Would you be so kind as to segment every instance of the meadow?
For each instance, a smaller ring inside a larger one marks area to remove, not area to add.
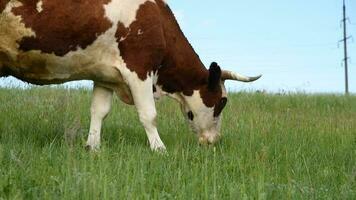
[[[91,91],[83,89],[71,89],[43,87],[26,89],[0,89],[0,199],[356,199],[356,96],[291,94],[233,93],[229,97],[229,102],[223,113],[224,117],[222,126],[223,138],[215,147],[198,146],[196,137],[187,126],[177,104],[172,100],[166,98],[157,102],[158,114],[158,127],[161,137],[167,148],[168,154],[159,154],[150,151],[145,133],[139,121],[134,107],[126,106],[115,97],[112,111],[104,123],[101,150],[95,153],[86,151],[84,147],[89,126]]]

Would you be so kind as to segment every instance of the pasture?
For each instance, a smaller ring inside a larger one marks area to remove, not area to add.
[[[95,153],[87,152],[84,147],[89,126],[91,91],[83,89],[72,90],[60,88],[43,87],[24,90],[20,89],[0,89],[0,199],[356,199],[356,97],[352,96],[292,94],[276,95],[249,93],[237,93],[230,95],[228,104],[224,112],[222,131],[224,135],[223,140],[214,147],[202,147],[197,145],[197,140],[186,124],[177,104],[166,97],[157,103],[158,113],[158,129],[168,151],[166,155],[151,152],[147,143],[147,138],[134,108],[124,105],[115,98],[112,111],[104,123],[101,150]]]

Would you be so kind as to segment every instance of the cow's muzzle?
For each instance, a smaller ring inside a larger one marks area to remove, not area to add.
[[[207,133],[203,133],[199,135],[199,144],[202,145],[212,145],[217,143],[220,139],[220,134],[216,133],[206,132]]]

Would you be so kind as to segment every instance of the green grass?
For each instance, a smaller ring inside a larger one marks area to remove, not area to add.
[[[85,152],[84,146],[89,126],[90,91],[46,88],[18,89],[0,89],[0,199],[356,199],[356,96],[347,97],[331,95],[276,95],[241,93],[230,95],[228,105],[224,112],[223,127],[223,141],[214,147],[199,147],[194,135],[187,127],[176,103],[166,98],[158,103],[158,128],[168,151],[168,155],[161,155],[150,151],[144,131],[139,121],[134,108],[123,104],[116,99],[111,113],[104,123],[101,150],[97,153]]]

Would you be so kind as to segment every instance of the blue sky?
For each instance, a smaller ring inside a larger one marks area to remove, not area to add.
[[[263,78],[257,82],[249,84],[234,82],[228,82],[227,87],[231,90],[265,90],[275,92],[281,91],[322,92],[342,93],[344,89],[344,69],[342,64],[343,52],[342,44],[338,49],[338,40],[342,39],[342,30],[340,23],[342,16],[342,0],[324,0],[302,1],[292,0],[288,1],[282,0],[261,1],[253,0],[248,1],[234,0],[168,0],[169,4],[176,15],[184,32],[205,64],[209,66],[210,62],[217,61],[221,67],[247,75],[264,74]],[[351,60],[349,73],[350,77],[350,91],[356,94],[356,1],[347,0],[348,8],[348,16],[353,24],[349,24],[349,34],[354,36],[355,41],[349,43],[349,53]],[[7,85],[11,82],[19,84],[11,78],[5,81],[0,79],[0,85]]]
[[[292,0],[288,1],[282,0],[260,1],[252,0],[248,1],[234,0],[217,1],[213,0],[170,0],[169,4],[176,15],[184,32],[207,67],[211,61],[216,61],[224,68],[248,75],[263,74],[264,78],[252,84],[246,84],[229,82],[227,87],[233,90],[257,89],[277,92],[281,90],[313,92],[331,92],[342,93],[344,89],[344,69],[342,64],[343,52],[342,44],[338,49],[338,40],[342,39],[342,30],[340,23],[342,16],[342,0],[324,0],[302,1]],[[355,41],[349,43],[349,54],[351,58],[350,69],[350,90],[356,94],[356,1],[348,0],[348,16],[353,24],[349,24],[349,34],[354,35]]]

